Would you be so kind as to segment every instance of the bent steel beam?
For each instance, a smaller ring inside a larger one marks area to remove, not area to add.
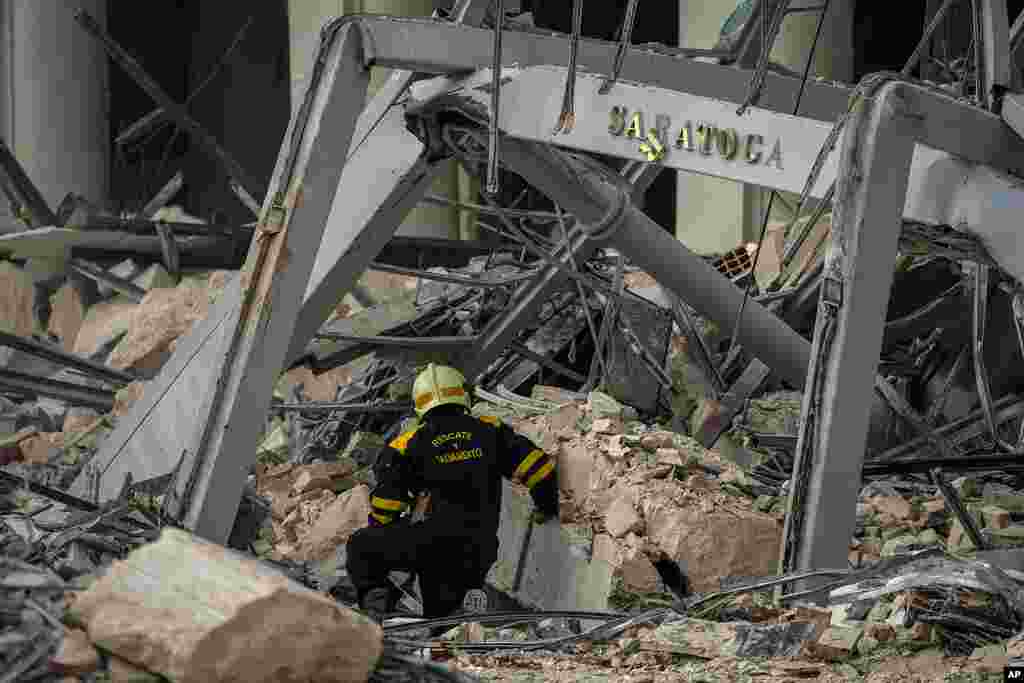
[[[102,472],[101,497],[115,497],[126,472],[141,480],[176,469],[178,474],[167,507],[198,535],[223,543],[230,533],[248,468],[252,463],[274,383],[281,370],[321,238],[331,212],[369,80],[362,33],[347,25],[323,39],[314,75],[302,106],[293,118],[275,169],[273,182],[244,270],[231,280],[205,320],[179,343],[171,359],[107,440],[96,457]],[[86,484],[81,476],[74,486],[82,490]]]
[[[441,167],[440,162],[429,161],[423,144],[406,129],[403,113],[400,108],[392,108],[374,125],[360,145],[353,149],[343,169],[322,242],[316,250],[316,259],[289,345],[286,364],[290,365],[303,356],[310,341],[346,292],[350,291],[358,279],[391,239],[409,212],[429,190]]]

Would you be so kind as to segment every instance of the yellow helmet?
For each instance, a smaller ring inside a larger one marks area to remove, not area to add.
[[[470,402],[465,387],[465,377],[460,371],[452,367],[430,363],[417,377],[413,386],[413,397],[416,414],[421,417],[429,410],[440,405],[449,404],[457,404],[469,408]]]

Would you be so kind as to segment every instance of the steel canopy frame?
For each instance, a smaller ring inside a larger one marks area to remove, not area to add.
[[[833,242],[828,252],[800,427],[783,554],[783,571],[846,561],[854,524],[874,377],[880,351],[885,317],[915,142],[958,155],[978,137],[962,133],[969,128],[947,125],[951,121],[976,116],[977,109],[921,86],[893,81],[860,104],[844,130],[833,219]],[[1024,204],[1019,194],[1016,199],[1019,213]]]
[[[337,300],[372,260],[428,185],[432,157],[401,127],[404,110],[394,107],[412,76],[398,73],[351,127],[347,123],[353,106],[365,102],[354,80],[342,78],[312,88],[308,96],[339,103],[340,124],[325,116],[309,134],[325,147],[305,176],[323,175],[317,187],[336,186],[330,199],[321,191],[296,203],[294,219],[302,215],[303,230],[289,230],[289,266],[261,280],[262,291],[273,291],[276,306],[294,301],[295,312],[256,313],[266,323],[257,341],[247,340],[224,360],[230,330],[239,328],[239,301],[251,283],[235,278],[209,318],[179,344],[171,361],[96,456],[107,472],[102,488],[109,499],[121,488],[117,473],[159,475],[205,451],[205,465],[191,479],[199,482],[187,518],[209,538],[225,540],[258,433],[259,408],[269,402],[271,380],[304,345],[327,316],[327,297]],[[420,72],[458,74],[491,64],[492,32],[434,21],[363,16],[345,18],[332,26],[330,37],[361,38],[360,64],[407,68]],[[698,296],[698,307],[735,316],[741,292],[712,269],[627,201],[622,216],[572,246],[609,240],[674,291]],[[894,146],[891,156],[906,149],[908,175],[892,211],[894,252],[915,141],[972,162],[1012,169],[1024,159],[1024,143],[995,115],[933,94],[922,93],[928,115],[916,122],[911,143]],[[601,225],[619,190],[605,178],[579,175],[573,159],[546,144],[509,139],[501,147],[508,164],[587,224]],[[749,82],[749,72],[633,47],[627,54],[621,78],[700,93],[700,97],[741,103]],[[748,304],[739,339],[792,384],[801,385],[808,370],[808,343],[766,310]],[[505,61],[525,67],[540,64],[560,66],[569,56],[564,36],[508,30],[504,37]],[[859,318],[880,317],[865,322],[868,337],[883,324],[885,294],[878,294],[886,280],[880,276],[865,296],[850,290],[839,310],[839,330],[849,335],[848,305]],[[847,89],[811,82],[804,100],[808,117],[831,121],[846,110]],[[758,110],[788,111],[799,81],[769,73]],[[819,494],[823,509],[814,511],[804,528],[821,530],[823,519],[853,520],[853,501],[840,495],[835,501]],[[603,72],[613,63],[615,44],[584,40],[580,50],[580,66]],[[857,356],[841,355],[817,365],[835,374],[832,366],[856,360],[860,383],[874,379],[863,349]],[[830,566],[831,548],[819,551],[803,533],[804,565]],[[180,457],[178,428],[196,428],[204,430],[185,459]],[[855,440],[836,444],[846,454],[856,450],[856,468],[862,459],[866,422]],[[222,397],[201,400],[212,375],[231,385]],[[887,257],[861,265],[851,281],[859,286]],[[358,176],[364,165],[380,170],[370,194],[362,190],[366,178]],[[811,470],[826,486],[836,477],[827,465]],[[834,422],[829,422],[817,444],[836,441]],[[154,413],[166,394],[174,391],[171,408]],[[118,461],[121,450],[131,445],[135,462]],[[401,159],[382,159],[396,144],[403,147]],[[838,174],[856,162],[845,151]],[[206,425],[213,423],[216,441],[207,443]],[[1020,190],[1007,189],[1006,197],[1019,202]],[[841,336],[832,348],[852,344]],[[878,103],[863,104],[859,117]],[[183,373],[189,383],[173,387]],[[854,234],[846,224],[836,234]],[[144,440],[137,432],[149,421]],[[245,400],[246,388],[259,395]],[[879,238],[883,254],[890,243]],[[543,179],[538,168],[553,171]],[[319,236],[329,222],[331,233]]]

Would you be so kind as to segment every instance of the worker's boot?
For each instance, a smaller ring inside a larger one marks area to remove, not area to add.
[[[390,589],[386,588],[373,588],[366,592],[360,604],[360,608],[372,619],[379,624],[382,624],[384,619],[390,611],[391,595]]]

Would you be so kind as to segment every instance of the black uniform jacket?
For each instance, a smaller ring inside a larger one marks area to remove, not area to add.
[[[371,526],[389,525],[407,508],[418,494],[429,493],[431,497],[430,523],[450,523],[453,529],[464,528],[468,535],[495,534],[499,523],[501,500],[501,477],[521,481],[529,490],[539,510],[554,516],[558,511],[558,491],[555,461],[527,438],[518,434],[498,418],[490,416],[475,417],[462,411],[446,412],[439,415],[428,414],[425,423],[398,436],[380,453],[377,487],[371,492]]]

